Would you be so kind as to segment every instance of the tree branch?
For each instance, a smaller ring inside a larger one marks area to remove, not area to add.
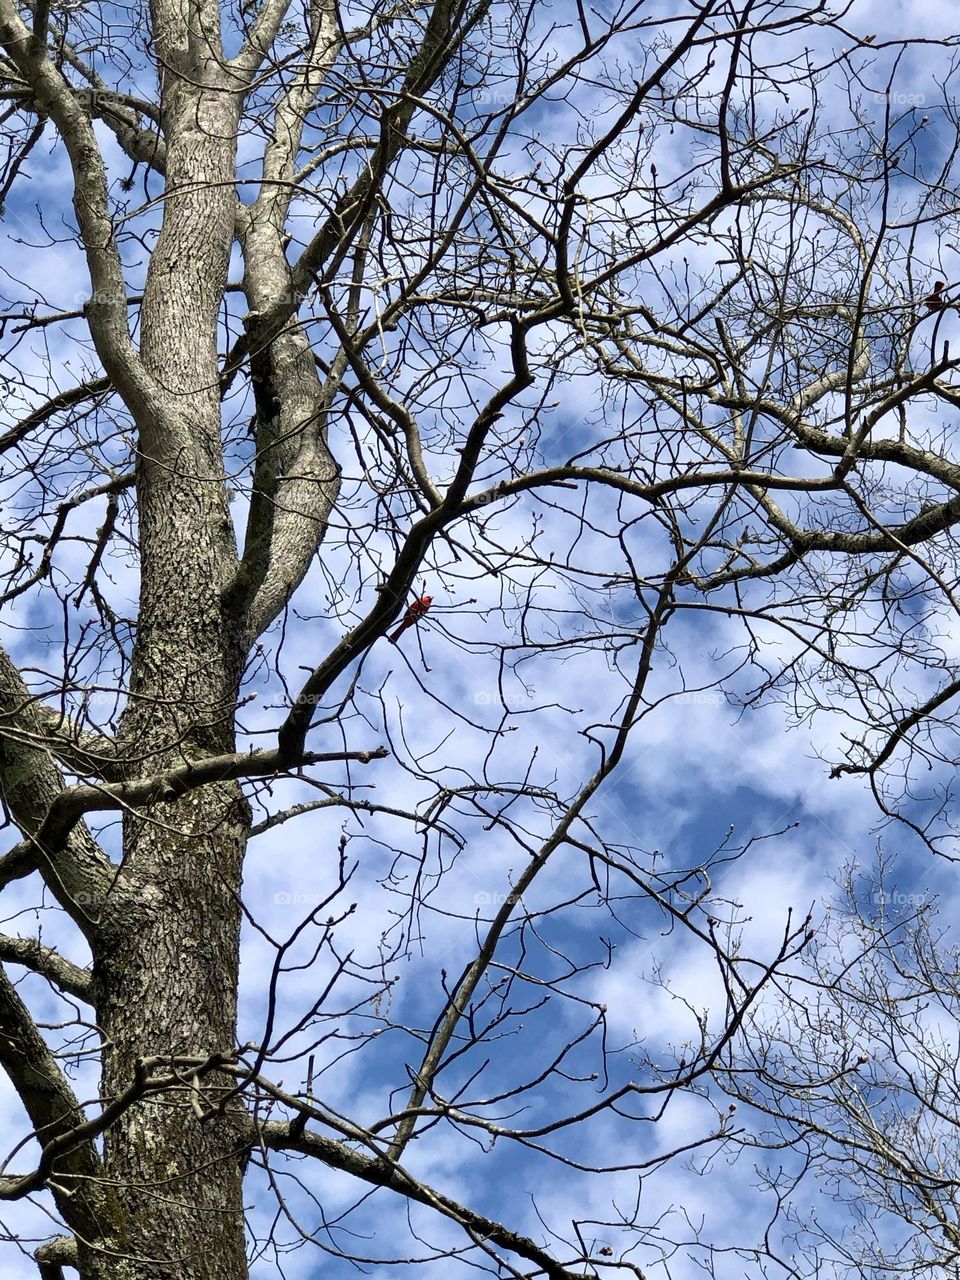
[[[0,860],[0,885],[38,868],[57,899],[68,911],[78,894],[99,892],[106,888],[116,871],[84,827],[74,833],[75,820],[55,848],[47,846],[41,834],[49,815],[70,791],[64,790],[62,778],[48,751],[35,745],[45,737],[42,718],[19,673],[6,652],[0,648],[0,781],[4,802],[26,839]]]
[[[78,385],[49,399],[46,403],[33,410],[23,419],[0,436],[0,455],[19,443],[35,428],[60,411],[95,398],[110,390],[111,383],[109,378],[99,378]]]
[[[57,1176],[50,1186],[59,1209],[68,1225],[84,1238],[95,1239],[104,1233],[99,1210],[116,1197],[113,1190],[98,1183],[102,1165],[91,1137],[82,1132],[86,1122],[82,1109],[55,1059],[6,973],[0,968],[0,1062],[24,1106],[42,1150],[40,1166],[44,1172],[32,1174],[29,1187],[23,1180],[9,1177],[0,1178],[0,1196],[6,1197],[14,1184],[24,1184],[22,1195],[45,1184],[47,1176],[54,1168]],[[117,1222],[117,1205],[110,1220]]]
[[[241,753],[230,753],[191,762],[146,778],[102,785],[82,785],[62,790],[53,801],[33,835],[16,846],[0,859],[0,885],[29,873],[40,865],[43,858],[54,860],[70,839],[74,828],[85,814],[98,811],[117,811],[147,807],[160,802],[171,802],[200,787],[227,781],[285,773],[292,769],[320,763],[341,762],[368,763],[388,756],[385,747],[368,751],[350,752],[306,753],[297,758],[291,758],[278,749]],[[115,868],[107,861],[106,867],[115,875]]]
[[[93,291],[87,314],[91,334],[104,367],[123,391],[128,404],[136,403],[138,397],[151,398],[153,389],[130,339],[126,318],[126,291],[122,267],[109,210],[105,167],[90,120],[67,81],[36,42],[17,12],[13,0],[0,0],[0,39],[10,59],[33,92],[38,107],[54,121],[68,151],[74,178],[74,206],[83,238]]]
[[[257,1125],[251,1121],[256,1142],[273,1151],[292,1151],[317,1158],[329,1167],[341,1170],[371,1185],[384,1187],[435,1210],[464,1229],[475,1243],[486,1242],[507,1250],[532,1263],[551,1280],[583,1280],[583,1258],[574,1259],[567,1265],[559,1263],[533,1240],[463,1205],[424,1184],[386,1156],[370,1157],[341,1142],[304,1130],[295,1119],[291,1122],[272,1121]],[[639,1269],[628,1263],[625,1267],[642,1280]]]
[[[16,963],[44,977],[61,990],[89,1004],[91,1000],[92,976],[89,970],[82,969],[61,955],[54,949],[41,944],[39,940],[0,935],[0,961]]]
[[[69,1236],[61,1236],[42,1245],[35,1251],[34,1257],[37,1263],[41,1280],[64,1280],[63,1266],[78,1269],[76,1238]]]

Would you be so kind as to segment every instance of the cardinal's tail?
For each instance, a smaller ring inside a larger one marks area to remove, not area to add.
[[[389,642],[394,645],[396,644],[406,629],[408,624],[406,622],[402,622],[388,637]]]

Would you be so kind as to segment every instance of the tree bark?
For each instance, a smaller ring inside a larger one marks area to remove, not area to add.
[[[168,189],[162,229],[151,260],[143,299],[141,361],[156,390],[140,414],[137,477],[141,579],[140,611],[131,671],[131,694],[118,737],[125,778],[134,779],[192,759],[235,750],[234,712],[243,659],[238,633],[221,608],[221,594],[238,561],[224,484],[216,333],[232,238],[239,95],[216,52],[214,34],[204,56],[178,45],[175,31],[160,30],[157,41],[169,49],[163,107]],[[235,1047],[242,863],[251,817],[238,783],[229,780],[200,788],[174,803],[161,803],[125,815],[123,865],[101,914],[94,964],[94,1008],[105,1038],[103,1089],[106,1101],[128,1088],[143,1055],[225,1055]],[[104,1137],[105,1176],[124,1187],[120,1264],[81,1244],[78,1256],[83,1277],[123,1276],[123,1280],[231,1280],[246,1276],[239,1101],[216,1113],[216,1101],[232,1082],[213,1073],[196,1091],[186,1078],[182,1089],[130,1107]]]
[[[104,1056],[104,1095],[112,1098],[129,1085],[142,1054],[203,1056],[230,1051],[236,1040],[236,990],[238,981],[241,865],[249,824],[249,810],[234,782],[202,788],[176,804],[127,819],[124,838],[131,870],[121,879],[122,910],[106,912],[112,923],[105,926],[95,965],[96,1014],[109,1046]],[[105,1135],[104,1173],[123,1187],[124,1235],[119,1244],[126,1256],[122,1272],[95,1250],[80,1249],[82,1276],[208,1280],[246,1276],[242,1199],[242,1142],[235,1108],[204,1120],[194,1107],[194,1091],[186,1078],[181,1089],[131,1107]],[[206,1112],[229,1080],[206,1078],[198,1096]]]

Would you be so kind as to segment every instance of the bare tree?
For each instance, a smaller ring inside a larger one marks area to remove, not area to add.
[[[759,1158],[760,1186],[776,1198],[781,1219],[776,1240],[789,1239],[793,1253],[788,1269],[798,1275],[877,1276],[953,1276],[960,1261],[960,1183],[958,1179],[958,1035],[960,1031],[960,957],[954,931],[918,878],[897,879],[896,863],[883,860],[878,878],[849,867],[838,899],[794,973],[779,984],[777,994],[748,1026],[749,1053],[740,1048],[716,1075],[722,1089],[738,1103],[738,1132],[731,1145]]]
[[[454,0],[418,5],[153,3],[149,9],[0,1],[5,162],[0,187],[12,233],[0,332],[6,393],[3,595],[12,629],[0,669],[0,775],[11,844],[0,863],[6,893],[31,892],[49,932],[0,940],[0,955],[26,979],[2,978],[0,1058],[30,1121],[0,1180],[0,1198],[36,1197],[65,1231],[35,1251],[43,1277],[238,1277],[247,1273],[244,1182],[276,1209],[249,1224],[254,1258],[279,1265],[291,1240],[362,1262],[484,1266],[494,1274],[568,1276],[609,1264],[633,1274],[700,1242],[652,1227],[638,1204],[527,1232],[450,1194],[422,1154],[443,1141],[639,1185],[677,1154],[728,1140],[724,1110],[667,1150],[636,1138],[721,1061],[764,988],[808,938],[806,921],[787,921],[774,953],[755,957],[720,936],[714,878],[741,850],[725,845],[686,868],[611,830],[603,795],[650,718],[699,686],[686,621],[724,638],[706,683],[747,701],[786,690],[836,702],[866,723],[838,770],[881,773],[957,691],[939,677],[936,623],[951,611],[960,483],[950,432],[922,415],[955,407],[948,327],[957,287],[938,257],[954,230],[955,119],[943,108],[941,170],[927,177],[920,119],[888,92],[909,45],[879,42],[823,1],[574,6],[557,21],[542,7]],[[574,948],[569,933],[599,910],[612,930],[682,929],[716,969],[728,1004],[667,1075],[610,1042],[585,980],[611,957],[608,930]],[[245,887],[259,844],[284,824],[318,865],[299,923],[278,922]],[[457,967],[406,995],[393,969],[442,927]],[[250,1042],[239,1031],[241,929],[248,931],[263,1019]],[[403,1240],[368,1239],[370,1189],[388,1192],[409,1211]],[[332,1101],[359,1052],[375,1099],[351,1116]],[[616,1138],[614,1158],[592,1163],[577,1146],[601,1124]],[[850,90],[845,131],[820,110],[822,85]],[[332,1173],[351,1188],[329,1213],[311,1182]],[[476,894],[476,857],[492,860],[500,887]],[[411,623],[392,650],[381,639],[404,617]]]

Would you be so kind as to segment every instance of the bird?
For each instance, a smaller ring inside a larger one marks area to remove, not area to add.
[[[946,304],[942,294],[947,282],[938,279],[933,286],[933,292],[925,298],[925,306],[930,313],[942,310]]]
[[[428,611],[432,603],[432,597],[428,595],[423,595],[411,603],[408,607],[400,624],[388,638],[390,643],[395,645],[406,630],[416,624]]]

